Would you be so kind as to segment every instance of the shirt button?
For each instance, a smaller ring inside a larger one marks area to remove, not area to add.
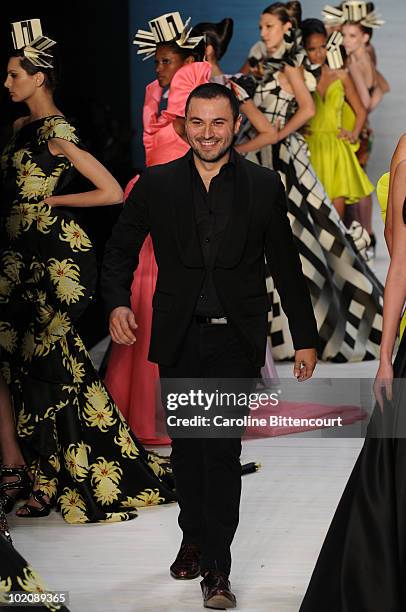
[[[210,243],[210,238],[208,237],[206,238],[205,239],[205,243],[208,243],[206,244]]]
[[[205,295],[203,294],[202,293],[199,297],[201,298],[199,299],[203,299],[201,300],[205,299]]]

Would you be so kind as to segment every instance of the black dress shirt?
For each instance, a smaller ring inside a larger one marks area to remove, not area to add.
[[[192,176],[193,200],[195,215],[200,245],[205,265],[206,272],[201,291],[196,306],[195,315],[218,317],[224,316],[224,311],[213,282],[213,268],[217,253],[223,237],[224,231],[230,218],[234,194],[235,168],[234,151],[231,152],[229,161],[223,165],[218,175],[212,178],[208,192],[195,166],[193,155],[189,156]]]

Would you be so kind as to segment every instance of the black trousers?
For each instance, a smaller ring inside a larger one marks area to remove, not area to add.
[[[231,566],[230,548],[239,520],[239,509],[241,489],[241,437],[173,438],[171,458],[180,510],[178,522],[183,534],[183,543],[197,544],[201,551],[201,571],[214,570],[229,574]],[[242,384],[248,394],[252,390],[255,380],[259,375],[259,368],[249,361],[231,325],[199,324],[193,319],[184,342],[181,355],[175,367],[160,366],[160,373],[163,405],[166,406],[167,393],[171,390],[170,379],[216,379],[216,385],[221,388],[222,380],[227,380],[226,384],[230,389],[230,379],[244,379]]]

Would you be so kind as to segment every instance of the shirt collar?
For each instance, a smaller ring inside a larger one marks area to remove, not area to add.
[[[220,173],[224,171],[225,169],[230,168],[234,168],[236,164],[236,158],[237,154],[234,148],[235,147],[232,147],[230,152],[229,161],[225,164],[224,164],[220,170]],[[194,169],[197,171],[194,160],[193,152],[192,149],[189,149],[188,155],[187,153],[189,163],[192,169]]]

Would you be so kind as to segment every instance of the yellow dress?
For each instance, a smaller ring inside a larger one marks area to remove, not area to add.
[[[388,172],[381,176],[377,183],[376,189],[377,197],[379,203],[381,208],[381,212],[384,223],[386,222],[386,215],[388,198],[390,177],[390,173]],[[401,338],[406,327],[406,310],[404,310],[400,324],[399,334],[400,338]]]
[[[346,204],[354,203],[373,192],[374,186],[362,169],[355,154],[357,146],[337,137],[342,126],[347,125],[350,113],[345,102],[343,82],[338,78],[328,86],[323,99],[317,91],[313,93],[316,109],[316,113],[309,123],[309,134],[306,138],[310,152],[312,164],[330,199],[344,197]]]

